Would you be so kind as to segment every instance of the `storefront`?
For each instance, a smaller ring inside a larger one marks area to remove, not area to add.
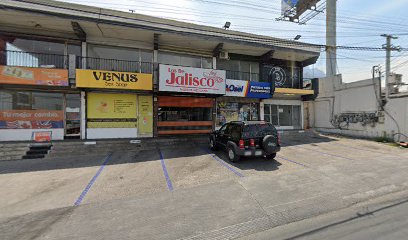
[[[0,66],[0,141],[27,141],[34,140],[34,136],[40,132],[46,132],[49,136],[51,140],[62,140],[68,136],[79,135],[80,128],[79,109],[79,93],[69,88],[68,75],[68,71],[64,69],[30,68],[25,67]]]
[[[253,121],[260,120],[260,116],[259,112],[260,108],[260,99],[269,98],[271,97],[271,84],[266,82],[255,82],[238,80],[234,80],[226,79],[226,95],[221,97],[217,98],[217,113],[216,128],[220,127],[225,123],[231,121]]]
[[[153,132],[153,98],[151,93],[152,89],[152,74],[93,70],[88,70],[76,69],[76,87],[85,89],[85,103],[82,105],[86,106],[85,116],[86,122],[86,130],[85,139],[91,139],[124,138],[147,137],[151,137]]]
[[[303,123],[302,124],[303,119],[302,106],[303,105],[301,100],[294,100],[272,99],[268,99],[261,102],[261,115],[262,119],[273,124],[277,129],[284,130],[289,130],[302,129]]]
[[[221,95],[225,95],[225,71],[219,70],[174,66],[161,64],[159,68],[159,87],[160,95],[158,98],[158,122],[157,126],[159,135],[183,134],[202,134],[211,132],[213,130],[215,118],[215,97]]]

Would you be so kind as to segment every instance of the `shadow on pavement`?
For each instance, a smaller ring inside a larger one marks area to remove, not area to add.
[[[0,161],[0,174],[20,173],[27,172],[43,171],[80,168],[91,167],[97,167],[101,166],[109,155],[109,153],[103,153],[101,154],[95,153],[91,155],[78,155],[59,157],[54,157],[39,159],[30,159],[6,161]],[[161,161],[159,149],[154,149],[135,151],[125,151],[112,148],[111,151],[112,155],[105,165],[113,165],[137,163],[152,161]],[[190,145],[178,146],[165,146],[160,149],[164,158],[164,159],[173,158],[193,157],[207,154],[202,151],[196,146],[189,144]],[[172,154],[168,154],[169,151]]]
[[[201,136],[201,142],[195,142],[193,138],[188,142],[185,141],[171,145],[166,144],[166,139],[158,139],[161,143],[157,142],[155,147],[148,149],[135,151],[131,151],[122,149],[116,149],[112,147],[108,150],[106,149],[102,152],[95,151],[91,154],[86,154],[82,155],[66,153],[66,156],[51,157],[42,159],[33,159],[6,161],[0,161],[0,174],[16,173],[65,169],[72,169],[79,168],[100,166],[104,163],[109,152],[113,153],[111,157],[105,165],[111,165],[137,163],[151,161],[160,161],[159,148],[164,159],[172,159],[207,155],[208,151],[203,151],[203,148],[208,149],[208,146],[204,145],[202,140],[207,137]],[[325,142],[338,141],[335,139],[323,136],[311,131],[306,131],[301,133],[295,132],[285,132],[281,134],[282,142],[282,147]],[[231,164],[240,169],[252,169],[260,171],[273,171],[278,169],[281,164],[278,162],[260,157],[258,158],[242,158],[240,162]],[[230,163],[228,159],[223,151],[216,151],[217,156],[226,162]]]
[[[285,132],[281,133],[281,146],[284,147],[289,146],[293,146],[307,144],[314,144],[319,143],[334,142],[339,140],[332,138],[331,138],[327,136],[320,135],[316,133],[313,131],[307,131],[301,132],[295,131],[291,131],[289,132]]]
[[[242,157],[239,162],[234,163],[230,162],[227,155],[225,151],[221,150],[216,150],[218,151],[212,151],[212,153],[216,154],[220,159],[230,164],[239,169],[244,170],[268,171],[273,171],[278,170],[281,163],[277,161],[274,159],[267,159],[263,157]]]

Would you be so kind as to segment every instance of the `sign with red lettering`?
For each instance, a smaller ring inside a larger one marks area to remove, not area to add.
[[[200,68],[184,67],[168,65],[162,65],[162,63],[159,67],[159,91],[178,92],[194,93],[211,94],[217,94],[224,95],[226,90],[225,88],[226,84],[226,72],[223,70],[206,69]]]
[[[33,141],[38,142],[50,142],[52,138],[52,131],[42,131],[40,132],[33,132]]]

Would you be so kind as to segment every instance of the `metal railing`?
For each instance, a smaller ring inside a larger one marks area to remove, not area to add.
[[[68,68],[68,56],[64,55],[52,54],[41,53],[29,52],[18,51],[0,50],[0,65],[15,66],[27,67],[40,68]]]
[[[227,79],[240,80],[246,80],[255,81],[259,81],[259,74],[257,73],[244,72],[236,71],[226,70],[226,77]]]
[[[76,68],[80,68],[100,70],[115,71],[129,72],[148,73],[153,73],[153,63],[149,62],[131,61],[127,60],[111,59],[98,58],[88,57],[83,57],[77,56],[76,63],[77,64]]]

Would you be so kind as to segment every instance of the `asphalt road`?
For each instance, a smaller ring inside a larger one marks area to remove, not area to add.
[[[365,239],[376,240],[385,239],[389,240],[396,239],[407,239],[408,231],[408,201],[405,195],[405,197],[396,201],[391,199],[391,203],[375,205],[356,207],[335,212],[325,215],[290,224],[241,238],[241,240],[259,239],[298,239],[306,240],[311,239],[315,240],[320,239],[331,239],[346,240]]]

